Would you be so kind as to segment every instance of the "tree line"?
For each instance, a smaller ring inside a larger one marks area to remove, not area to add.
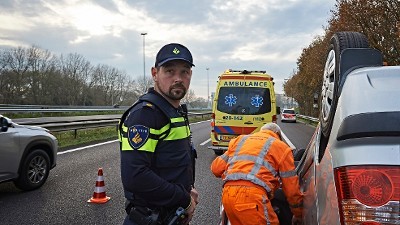
[[[334,7],[331,11],[331,16],[328,21],[328,26],[324,28],[325,31],[323,35],[315,37],[311,44],[303,50],[300,56],[297,60],[297,68],[291,76],[291,78],[284,83],[284,91],[286,95],[294,98],[299,104],[299,110],[301,114],[317,117],[319,112],[318,109],[313,108],[314,93],[320,94],[321,90],[324,66],[330,39],[335,32],[344,31],[354,31],[362,33],[367,37],[371,48],[377,49],[383,53],[384,61],[387,65],[400,65],[400,1],[396,0],[337,0]]]
[[[103,64],[93,65],[81,55],[76,53],[57,56],[36,46],[26,48],[20,47],[8,49],[0,49],[0,104],[41,105],[105,106],[118,105],[130,105],[135,102],[142,93],[149,87],[153,85],[150,77],[144,77],[135,80],[124,72],[116,68]],[[192,107],[206,107],[206,101],[195,96],[194,91],[190,90],[188,95],[185,98],[185,102],[192,104]]]

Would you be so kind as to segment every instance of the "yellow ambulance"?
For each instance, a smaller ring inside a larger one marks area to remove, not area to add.
[[[221,155],[226,150],[230,140],[242,134],[248,134],[256,132],[266,123],[271,122],[276,122],[277,118],[276,100],[274,88],[273,78],[264,71],[230,70],[225,71],[221,76],[220,74],[212,107],[211,134],[211,144],[208,148],[214,150],[216,155]]]

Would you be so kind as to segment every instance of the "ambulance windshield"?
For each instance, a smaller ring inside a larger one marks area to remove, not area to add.
[[[221,87],[218,95],[217,110],[227,114],[248,115],[258,115],[270,112],[271,110],[271,106],[270,91],[268,88],[248,87]]]

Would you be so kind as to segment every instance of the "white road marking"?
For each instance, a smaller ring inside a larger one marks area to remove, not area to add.
[[[296,149],[296,148],[286,135],[282,132],[281,133],[282,137],[287,144],[288,144],[290,148],[295,149]]]
[[[200,144],[200,146],[202,146],[206,144],[211,141],[211,138],[208,139]]]
[[[82,147],[68,150],[56,153],[58,154],[56,155],[61,155],[67,153],[69,153],[82,150],[89,148],[95,147],[111,143],[118,141],[118,140],[119,139],[105,142],[92,145]]]

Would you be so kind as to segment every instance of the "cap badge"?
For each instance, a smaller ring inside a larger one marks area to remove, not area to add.
[[[178,48],[177,50],[176,46],[173,51],[174,54],[179,54],[180,52]]]

